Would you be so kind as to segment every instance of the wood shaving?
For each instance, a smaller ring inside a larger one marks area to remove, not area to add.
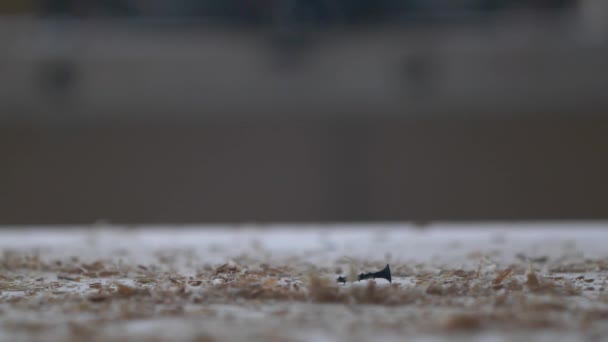
[[[165,250],[158,254],[162,258],[142,259],[122,254],[120,258],[48,258],[43,254],[24,250],[3,252],[0,262],[0,310],[3,333],[27,336],[26,340],[61,341],[65,340],[88,341],[153,340],[242,340],[265,341],[290,336],[290,340],[316,339],[309,331],[350,340],[370,340],[376,335],[400,338],[426,334],[450,337],[456,332],[465,338],[514,331],[524,334],[531,331],[569,332],[602,331],[608,320],[608,297],[603,291],[608,274],[603,270],[605,259],[566,261],[555,257],[534,261],[546,265],[533,267],[529,257],[497,262],[486,254],[477,255],[475,261],[450,267],[439,263],[407,262],[391,256],[392,284],[382,279],[350,282],[344,285],[336,283],[336,272],[355,274],[384,268],[384,260],[361,260],[351,256],[336,258],[336,262],[317,265],[304,257],[277,259],[239,254],[215,263],[198,261],[192,253]],[[179,337],[162,335],[165,325],[176,325]],[[134,338],[129,331],[130,324],[138,328],[143,333]],[[558,269],[570,272],[555,273]]]

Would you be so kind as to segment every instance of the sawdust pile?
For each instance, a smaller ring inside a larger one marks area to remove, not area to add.
[[[59,322],[72,340],[89,340],[94,336],[104,336],[104,326],[115,322],[159,318],[235,320],[229,316],[221,315],[216,308],[222,305],[250,306],[263,304],[282,308],[267,314],[297,324],[307,321],[300,316],[290,316],[293,307],[302,304],[326,304],[347,308],[356,316],[363,311],[377,306],[403,309],[404,315],[394,320],[373,320],[372,329],[389,330],[397,333],[426,332],[477,332],[487,330],[532,329],[577,330],[590,329],[599,324],[604,326],[608,320],[608,296],[604,293],[608,260],[588,260],[583,263],[558,265],[532,264],[528,260],[510,265],[481,264],[475,269],[442,269],[393,263],[392,268],[397,280],[390,284],[381,280],[342,285],[336,283],[336,271],[342,272],[346,267],[341,265],[331,268],[318,268],[303,262],[271,265],[248,258],[235,259],[220,265],[201,265],[194,274],[181,274],[162,264],[154,265],[129,264],[108,260],[98,260],[87,263],[73,257],[66,260],[45,260],[37,254],[5,252],[0,259],[0,314],[12,313],[1,321],[3,331],[24,332],[43,338],[48,331],[56,331],[59,323],[40,319],[26,320],[17,318],[44,311],[62,317]],[[362,272],[377,269],[382,262],[358,264]],[[199,336],[202,340],[214,340],[206,333]],[[404,313],[414,310],[416,315]]]

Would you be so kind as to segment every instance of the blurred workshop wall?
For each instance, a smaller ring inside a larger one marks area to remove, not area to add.
[[[25,14],[34,12],[36,8],[35,0],[4,0],[0,2],[0,15],[6,15]]]
[[[604,199],[608,189],[608,119],[592,119],[429,121],[401,120],[368,120],[356,122],[316,123],[291,123],[282,121],[246,124],[212,124],[187,127],[170,125],[64,128],[0,128],[1,178],[0,215],[2,223],[82,223],[103,219],[118,222],[153,222],[327,221],[462,220],[604,219],[608,216]]]
[[[537,1],[535,8],[567,6],[555,13],[520,8],[522,1],[500,13],[505,1],[461,1],[467,6],[483,4],[482,9],[447,6],[456,12],[441,12],[445,2],[427,2],[420,17],[382,9],[364,10],[364,2],[344,2],[351,7],[317,18],[312,30],[301,19],[326,7],[308,8],[301,17],[289,13],[298,6],[270,10],[261,5],[255,15],[245,15],[237,1],[224,8],[219,1],[197,9],[207,14],[210,8],[230,20],[218,24],[205,18],[176,20],[190,2],[183,1],[178,9],[161,0],[147,1],[72,2],[86,17],[8,15],[0,20],[0,224],[51,224],[88,223],[100,220],[127,223],[264,222],[607,219],[608,167],[608,34],[605,17],[597,14],[607,1]],[[380,3],[396,7],[422,3],[387,0]],[[173,19],[157,18],[171,7]],[[381,23],[362,25],[373,17]],[[347,19],[331,14],[348,13]]]

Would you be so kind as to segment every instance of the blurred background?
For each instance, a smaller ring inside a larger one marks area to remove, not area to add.
[[[608,219],[608,168],[608,1],[602,0],[48,0],[4,0],[0,2],[0,224],[80,224],[102,220],[120,223],[296,222],[442,221]]]

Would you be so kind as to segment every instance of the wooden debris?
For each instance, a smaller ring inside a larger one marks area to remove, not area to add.
[[[98,272],[100,278],[101,277],[113,277],[119,275],[119,272],[115,271],[105,270]]]
[[[526,274],[527,279],[526,284],[529,289],[533,291],[538,290],[540,287],[540,282],[535,272],[533,271],[531,271]]]
[[[73,276],[69,274],[58,274],[57,277],[57,279],[61,280],[65,280],[78,282],[80,281],[80,277],[78,276]]]
[[[480,317],[476,315],[468,314],[457,314],[449,317],[443,324],[443,329],[450,331],[472,331],[479,330],[482,325],[482,321]]]
[[[502,284],[503,281],[507,278],[512,275],[513,271],[513,269],[512,268],[508,268],[499,273],[499,275],[493,280],[494,285],[497,285]]]

